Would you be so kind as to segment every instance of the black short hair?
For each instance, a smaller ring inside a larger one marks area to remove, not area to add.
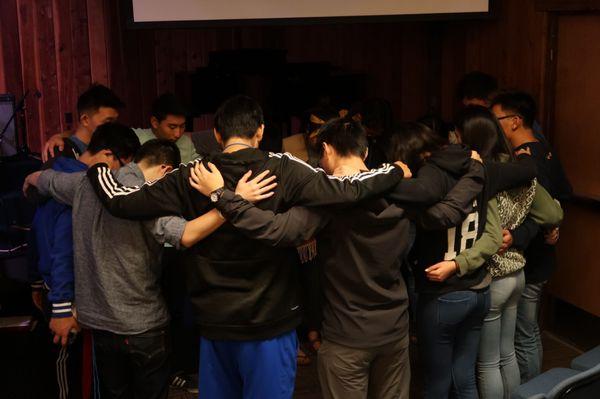
[[[492,112],[488,108],[481,106],[473,105],[467,107],[461,111],[456,120],[456,128],[460,136],[462,142],[478,152],[483,159],[491,159],[498,160],[500,154],[506,154],[510,155],[510,150],[500,124]]]
[[[492,99],[491,106],[500,105],[505,111],[517,114],[523,119],[523,122],[526,127],[530,128],[532,127],[536,117],[537,109],[536,102],[530,94],[520,91],[509,91],[500,93]]]
[[[474,98],[488,101],[493,94],[497,91],[498,87],[497,79],[491,75],[478,71],[472,71],[463,76],[458,85],[457,90],[457,95],[460,100],[465,99],[472,99]]]
[[[217,110],[214,117],[214,125],[216,130],[221,136],[224,142],[233,137],[248,138],[253,138],[260,126],[264,124],[264,119],[263,112],[258,102],[250,97],[243,95],[236,95],[223,102]]]
[[[316,145],[321,155],[323,151],[323,143],[331,145],[339,155],[344,157],[354,155],[362,158],[367,154],[368,142],[365,130],[361,123],[350,118],[336,118],[328,121],[319,129],[316,142]]]
[[[421,155],[426,152],[432,152],[441,148],[446,142],[426,125],[415,122],[406,122],[396,124],[392,129],[390,134],[384,141],[386,156],[389,162],[401,161],[405,163],[414,171],[418,170],[422,166],[424,161]]]
[[[140,147],[140,143],[138,137],[131,128],[116,122],[110,122],[97,127],[92,136],[87,149],[91,154],[95,154],[103,150],[109,150],[117,157],[121,159],[126,159],[134,156]]]
[[[83,113],[94,113],[101,107],[113,108],[118,110],[124,107],[124,103],[120,99],[112,90],[105,86],[100,84],[92,84],[88,89],[79,96],[77,103],[77,111],[80,118]]]
[[[151,112],[151,116],[155,117],[159,122],[163,121],[168,115],[172,115],[185,117],[187,115],[187,111],[184,105],[178,100],[176,96],[171,93],[164,93],[154,100],[152,104]]]
[[[161,165],[169,165],[176,169],[181,162],[180,152],[176,144],[169,140],[157,139],[153,139],[146,142],[140,147],[135,156],[134,162],[138,163],[143,161],[150,166]]]

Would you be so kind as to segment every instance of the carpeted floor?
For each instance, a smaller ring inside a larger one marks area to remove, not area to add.
[[[556,367],[568,367],[572,359],[582,352],[568,343],[563,341],[554,335],[549,333],[543,333],[544,357],[543,369],[546,370]],[[295,394],[295,399],[322,399],[321,395],[316,366],[316,359],[313,355],[311,365],[307,366],[298,367]],[[412,375],[411,384],[411,398],[417,399],[421,397],[422,380],[418,369],[418,358],[415,353],[415,349],[414,344],[411,348]],[[169,399],[195,399],[196,395],[179,390],[173,390],[169,395]]]

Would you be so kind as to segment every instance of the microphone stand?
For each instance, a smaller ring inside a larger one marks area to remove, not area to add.
[[[30,92],[29,88],[25,93],[21,99],[16,105],[11,116],[0,133],[0,144],[4,139],[4,137],[7,130],[11,123],[15,118],[17,114],[24,111],[25,107],[25,103],[26,99]],[[23,130],[23,143],[20,147],[19,130],[15,122],[15,145],[17,153],[18,154],[26,155],[30,154],[29,147],[28,149],[26,138],[25,124],[21,122],[21,127]]]

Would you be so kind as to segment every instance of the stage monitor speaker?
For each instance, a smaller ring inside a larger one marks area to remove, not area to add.
[[[15,97],[11,94],[0,94],[0,132],[4,131],[4,135],[0,139],[0,156],[11,156],[17,154],[16,135],[17,133],[16,129],[15,118],[13,118],[8,126],[6,126],[14,112],[15,106]]]

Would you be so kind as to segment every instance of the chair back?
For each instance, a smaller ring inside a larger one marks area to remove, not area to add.
[[[581,372],[573,376],[562,381],[553,388],[546,396],[549,399],[583,399],[600,398],[600,363],[594,367],[586,371]]]

